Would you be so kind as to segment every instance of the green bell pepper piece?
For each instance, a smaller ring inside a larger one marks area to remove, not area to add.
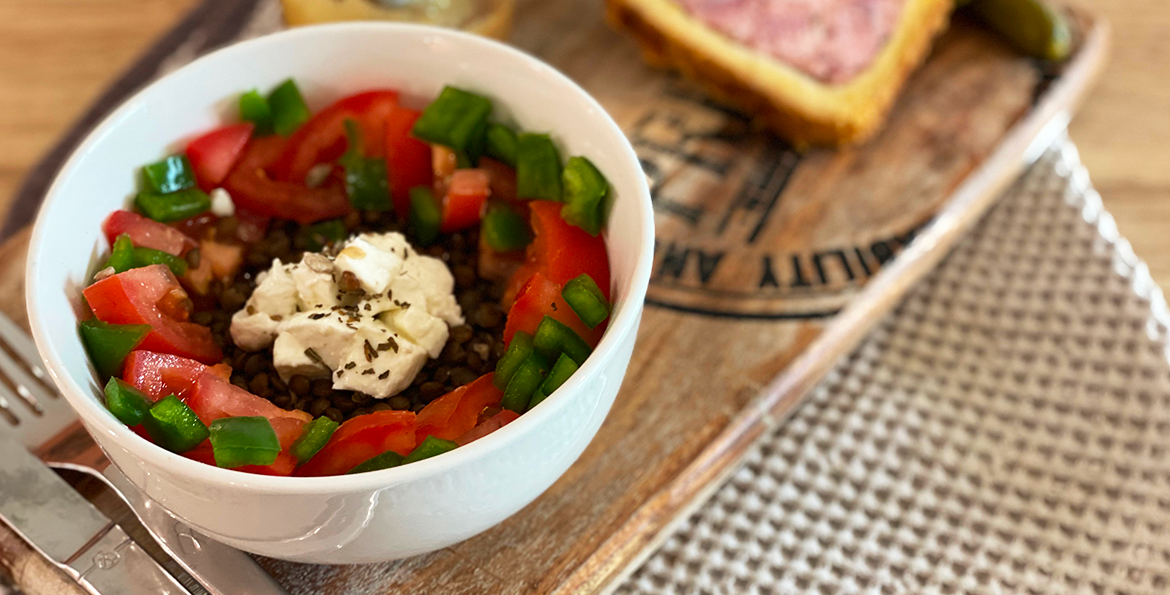
[[[438,204],[429,188],[424,186],[417,186],[409,190],[411,207],[410,212],[410,224],[416,239],[420,245],[425,246],[434,242],[438,237],[442,218],[442,214]]]
[[[116,378],[111,378],[104,389],[107,409],[120,421],[129,427],[139,426],[149,414],[151,406],[151,401],[149,397],[134,387]]]
[[[98,373],[103,376],[115,376],[120,373],[124,359],[145,337],[151,330],[150,325],[129,325],[111,324],[95,319],[89,319],[79,323],[79,331],[89,357]]]
[[[580,228],[594,236],[601,233],[604,201],[608,193],[609,187],[607,180],[587,158],[575,156],[568,160],[562,176],[565,206],[561,210],[562,218],[567,222]]]
[[[192,166],[185,155],[172,155],[161,161],[144,166],[143,171],[144,190],[149,193],[158,194],[167,194],[193,188],[196,184]]]
[[[493,379],[493,383],[499,390],[504,390],[515,373],[534,351],[533,336],[525,331],[517,331],[513,336],[505,353],[498,362]]]
[[[255,125],[254,134],[258,136],[273,134],[273,116],[268,100],[255,89],[245,92],[240,98],[239,103],[240,119],[246,122],[250,122]]]
[[[579,365],[566,355],[562,353],[553,365],[545,379],[533,395],[528,405],[528,409],[532,409],[550,395],[566,381],[574,373],[579,369]]]
[[[402,464],[408,464],[439,455],[457,448],[458,444],[452,441],[442,439],[431,436],[427,436],[422,443],[413,450],[408,456],[403,459]]]
[[[518,138],[516,132],[509,127],[491,122],[487,127],[485,135],[485,150],[487,155],[500,161],[514,168],[516,166]]]
[[[437,98],[426,107],[412,128],[412,134],[421,140],[446,146],[473,162],[482,152],[487,127],[486,122],[492,111],[492,102],[488,98],[449,86],[444,88]]]
[[[135,268],[149,266],[155,264],[164,264],[178,277],[183,276],[187,270],[188,264],[186,260],[163,251],[141,247],[135,247],[133,250],[133,260]]]
[[[548,135],[526,133],[518,136],[516,164],[516,184],[517,196],[522,199],[538,199],[554,201],[560,201],[562,197],[561,172],[560,158],[554,145]]]
[[[574,331],[562,323],[546,315],[542,320],[535,333],[533,339],[535,350],[549,360],[555,360],[562,353],[567,355],[580,366],[591,352],[591,346]]]
[[[610,315],[610,305],[594,280],[587,273],[583,274],[569,281],[562,290],[562,296],[569,305],[582,321],[591,329],[595,328],[605,320]]]
[[[169,450],[180,454],[193,448],[209,438],[210,434],[208,429],[191,409],[174,395],[170,395],[154,403],[148,414],[143,420],[143,424],[149,436],[159,445]]]
[[[281,450],[279,441],[269,420],[261,416],[243,416],[217,419],[212,422],[209,429],[210,439],[216,464],[222,468],[231,468],[247,465],[271,465],[276,459]]]
[[[279,85],[269,94],[267,101],[271,112],[273,128],[275,132],[283,136],[291,135],[295,131],[310,118],[310,113],[296,83],[290,78]]]
[[[103,268],[113,268],[116,273],[120,273],[135,267],[134,260],[134,247],[129,235],[124,233],[116,238],[112,247],[111,254]]]
[[[380,470],[395,467],[402,464],[405,458],[401,455],[393,451],[388,451],[375,456],[359,464],[346,473],[349,474],[354,474]]]
[[[339,426],[338,422],[324,416],[313,419],[313,420],[304,426],[302,434],[293,444],[290,449],[291,454],[297,458],[299,464],[303,464],[309,460],[326,445],[333,434]]]
[[[500,205],[495,205],[487,212],[481,223],[481,231],[487,244],[494,250],[501,252],[518,250],[528,245],[533,237],[524,218],[508,207]]]
[[[549,371],[548,359],[538,351],[534,351],[519,367],[508,382],[501,404],[503,408],[522,414],[528,409],[528,405],[533,395],[541,385]]]
[[[391,208],[391,204],[385,160],[380,158],[368,158],[361,155],[362,137],[357,122],[348,118],[344,123],[349,146],[346,153],[338,161],[345,169],[345,182],[347,195],[352,206],[358,210],[385,211]]]
[[[191,188],[167,194],[160,194],[149,192],[142,192],[137,195],[135,205],[150,219],[164,223],[184,220],[209,210],[211,205],[210,197],[199,188]]]

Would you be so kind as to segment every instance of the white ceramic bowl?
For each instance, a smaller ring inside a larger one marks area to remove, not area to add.
[[[653,228],[649,193],[636,156],[620,129],[599,105],[572,81],[537,59],[502,44],[468,34],[420,26],[380,23],[348,23],[298,29],[244,42],[210,54],[170,74],[135,95],[97,127],[71,157],[53,184],[37,220],[28,259],[27,300],[35,340],[51,375],[108,456],[146,494],[207,535],[244,550],[273,557],[316,563],[363,563],[403,557],[439,549],[472,536],[504,520],[540,495],[574,462],[592,438],[611,407],[631,356],[651,267]],[[564,156],[587,155],[609,179],[616,194],[606,236],[614,282],[615,313],[600,345],[578,372],[547,401],[500,431],[454,452],[399,468],[350,476],[303,478],[254,476],[201,464],[168,452],[139,438],[107,412],[76,330],[77,313],[84,311],[79,292],[108,249],[99,227],[106,214],[129,203],[138,168],[182,147],[193,135],[235,118],[235,100],[244,89],[270,88],[289,76],[296,78],[313,110],[349,93],[375,87],[395,87],[420,107],[449,83],[493,98],[497,116],[529,131],[551,131]]]

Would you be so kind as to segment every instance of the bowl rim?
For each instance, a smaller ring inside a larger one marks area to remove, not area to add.
[[[295,28],[235,43],[207,54],[163,76],[128,97],[85,136],[59,170],[38,211],[30,241],[25,276],[25,295],[30,326],[40,356],[57,386],[84,422],[98,425],[94,430],[108,433],[133,456],[212,486],[233,486],[256,492],[309,494],[365,491],[408,483],[440,474],[501,449],[567,408],[569,400],[555,396],[578,391],[585,379],[599,371],[627,335],[636,333],[652,267],[654,234],[653,211],[646,177],[637,174],[628,200],[637,200],[643,218],[636,244],[636,258],[628,293],[599,344],[580,369],[544,403],[496,432],[451,452],[405,466],[352,475],[312,477],[270,476],[244,473],[201,463],[171,452],[146,441],[112,417],[92,394],[68,373],[60,357],[48,348],[52,343],[36,296],[42,292],[35,273],[46,238],[46,213],[64,183],[92,149],[144,99],[157,91],[166,81],[205,62],[248,53],[259,47],[299,40],[325,39],[358,31],[380,34],[435,35],[498,53],[505,59],[518,61],[580,95],[597,114],[597,123],[625,141],[615,148],[628,163],[637,164],[639,160],[623,131],[596,99],[560,71],[531,54],[501,42],[462,31],[409,23],[359,21],[322,24]]]

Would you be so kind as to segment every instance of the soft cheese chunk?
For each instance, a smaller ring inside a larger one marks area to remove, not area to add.
[[[334,389],[359,391],[382,399],[391,396],[408,387],[429,358],[439,357],[449,336],[449,325],[463,325],[463,316],[454,295],[454,278],[442,260],[416,253],[401,233],[362,234],[347,241],[335,257],[308,252],[298,264],[285,264],[275,260],[272,269],[260,276],[258,286],[245,308],[233,316],[231,334],[238,347],[251,351],[273,346],[274,366],[285,381],[297,374],[319,379],[332,376]],[[357,279],[357,289],[347,280],[348,292],[342,292],[338,282],[351,276]]]

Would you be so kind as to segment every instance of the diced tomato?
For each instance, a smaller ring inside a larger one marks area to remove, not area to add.
[[[430,145],[411,136],[410,131],[421,112],[400,107],[395,107],[386,118],[385,147],[388,180],[396,212],[400,218],[408,217],[410,208],[409,189],[418,186],[433,186],[433,177]]]
[[[281,451],[272,465],[263,466],[259,465],[248,465],[231,468],[236,471],[263,475],[284,476],[291,476],[297,464],[296,458],[288,452]],[[213,466],[217,466],[214,457],[214,453],[210,441],[206,441],[195,448],[183,454],[183,456],[199,462]]]
[[[196,242],[182,232],[170,226],[151,220],[129,211],[117,210],[110,214],[103,223],[103,230],[111,246],[119,235],[124,233],[129,235],[132,242],[135,246],[160,250],[180,257],[190,249],[196,247]]]
[[[479,168],[487,171],[490,177],[491,197],[505,201],[515,206],[524,206],[523,214],[527,214],[526,202],[518,199],[516,193],[516,175],[515,170],[503,162],[487,157],[481,157],[478,164]]]
[[[342,185],[333,182],[313,189],[298,182],[281,181],[270,178],[266,171],[285,149],[287,141],[278,135],[252,139],[240,161],[223,182],[223,186],[231,195],[238,211],[242,209],[259,216],[293,220],[305,224],[340,217],[350,212],[351,208]]]
[[[589,329],[565,301],[561,295],[562,286],[550,280],[539,272],[532,275],[527,283],[520,291],[507,316],[504,334],[504,340],[506,344],[510,342],[516,331],[534,333],[546,314],[561,322],[576,332],[592,346],[597,346],[606,325],[604,323],[593,329]]]
[[[456,438],[455,442],[461,446],[468,444],[485,436],[518,419],[520,415],[513,411],[505,409],[479,424],[464,434]]]
[[[490,193],[489,185],[490,177],[486,170],[478,169],[458,169],[451,177],[444,200],[442,221],[440,231],[444,233],[450,233],[477,226],[482,218],[485,204]]]
[[[479,415],[485,408],[499,404],[503,398],[503,392],[492,384],[493,373],[489,373],[468,384],[459,387],[447,394],[431,402],[419,412],[417,417],[416,442],[420,443],[429,435],[448,440],[452,440],[468,432],[477,424]]]
[[[340,475],[346,473],[362,462],[390,450],[405,456],[416,446],[416,415],[410,412],[400,411],[378,411],[348,419],[337,429],[324,448],[297,469],[296,476],[311,476]]]
[[[187,146],[186,153],[200,188],[208,192],[220,185],[228,175],[242,155],[254,129],[254,123],[240,123],[216,129],[193,140]]]
[[[205,212],[190,218],[167,224],[169,226],[179,230],[187,236],[197,241],[210,236],[219,221],[219,217],[210,212]]]
[[[122,379],[155,400],[172,394],[185,401],[199,376],[209,371],[224,379],[230,376],[230,368],[222,364],[208,366],[194,360],[173,355],[142,350],[135,350],[128,355],[123,365]]]
[[[293,134],[283,152],[275,162],[271,170],[273,177],[281,181],[303,184],[310,169],[316,164],[333,162],[342,156],[348,147],[344,121],[352,118],[358,123],[362,133],[363,155],[367,157],[383,157],[385,150],[385,124],[387,117],[398,104],[398,92],[391,90],[374,90],[343,98],[315,115]]]
[[[603,238],[592,236],[578,227],[565,223],[560,214],[562,203],[547,201],[530,201],[531,223],[535,237],[527,249],[527,262],[510,279],[502,303],[508,306],[533,273],[540,271],[551,281],[561,286],[583,273],[588,273],[600,287],[606,298],[610,299],[610,273],[607,253]]]
[[[180,296],[187,296],[167,266],[159,264],[130,270],[105,278],[84,289],[83,294],[98,319],[111,324],[147,324],[153,327],[138,347],[142,349],[186,357],[208,364],[218,363],[223,353],[213,340],[210,328],[184,321],[180,313],[185,312],[172,303]]]
[[[261,416],[267,418],[275,431],[283,449],[288,449],[301,434],[305,423],[311,421],[312,415],[298,410],[284,410],[265,399],[236,386],[222,377],[213,373],[203,373],[197,378],[194,388],[189,394],[186,403],[206,425],[215,420],[228,417]]]
[[[243,263],[244,247],[238,244],[231,244],[209,239],[200,241],[200,255],[198,267],[189,267],[182,279],[184,285],[198,295],[205,295],[209,292],[211,281],[217,279],[223,281],[232,279],[239,270]]]

